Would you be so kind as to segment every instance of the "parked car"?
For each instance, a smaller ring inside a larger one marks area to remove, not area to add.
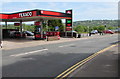
[[[120,33],[120,28],[112,30],[114,33]]]
[[[20,38],[21,36],[21,32],[17,31],[11,31],[10,33],[10,37],[13,38]],[[25,38],[26,36],[26,35],[23,31],[22,33],[22,37]]]
[[[118,33],[120,33],[120,28],[118,28]]]
[[[34,33],[33,33],[29,31],[24,31],[25,34],[27,34],[27,36],[34,36]]]
[[[2,32],[3,38],[9,38],[11,34],[12,33],[16,31],[18,31],[18,29],[2,29]]]
[[[114,34],[114,32],[110,30],[106,30],[104,31],[103,32],[103,33],[110,34]]]
[[[94,30],[89,33],[93,34],[97,34],[99,32],[96,30]]]

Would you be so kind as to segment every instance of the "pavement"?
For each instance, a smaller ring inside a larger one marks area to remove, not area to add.
[[[78,40],[66,42],[46,44],[42,45],[32,46],[33,47],[20,48],[8,50],[2,50],[2,76],[5,77],[40,77],[39,79],[43,79],[41,77],[54,77],[58,76],[58,75],[78,62],[81,61],[95,53],[109,46],[110,46],[115,43],[118,42],[118,35],[114,34],[113,35],[109,35],[96,37],[90,37],[90,39],[86,38],[85,40],[85,38],[81,40],[80,41],[80,37],[79,40]],[[52,42],[51,40],[50,42]],[[32,78],[34,79],[36,78]]]
[[[77,69],[69,75],[67,79],[75,79],[75,77],[78,78],[88,79],[94,77],[94,79],[98,79],[97,78],[99,79],[98,77],[102,77],[104,78],[99,78],[102,79],[106,79],[105,77],[109,77],[108,79],[110,78],[111,79],[113,78],[114,79],[114,77],[116,77],[115,79],[119,79],[117,78],[118,76],[118,47],[120,46],[116,45],[118,46],[113,47],[110,49],[102,53],[90,60],[90,61],[86,63],[82,66]]]
[[[95,35],[89,36],[84,36],[81,38],[62,38],[59,40],[52,41],[40,40],[34,40],[29,37],[26,39],[5,39],[2,41],[3,45],[2,48],[3,46],[2,50],[8,50],[20,48],[30,47],[35,46],[47,44],[57,43],[68,42],[73,41],[86,39],[93,38],[97,38],[109,36],[113,36],[108,34],[101,36],[98,34]]]

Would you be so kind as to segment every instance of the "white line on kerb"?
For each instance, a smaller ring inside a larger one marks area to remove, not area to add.
[[[75,45],[73,44],[67,44],[69,45],[58,46],[61,47],[65,47]]]
[[[41,49],[43,50],[38,50],[29,52],[18,54],[11,55],[9,56],[14,56],[15,57],[25,55],[34,53],[44,51],[49,49]]]

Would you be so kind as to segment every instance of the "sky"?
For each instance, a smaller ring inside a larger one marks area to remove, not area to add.
[[[65,10],[72,9],[73,11],[73,21],[77,21],[90,20],[107,20],[105,19],[111,20],[118,19],[118,2],[107,2],[109,1],[103,2],[105,1],[101,2],[94,2],[94,1],[92,2],[88,1],[90,2],[85,1],[87,2],[12,2],[8,0],[8,2],[4,2],[1,4],[2,10],[0,10],[0,13],[11,13],[23,11],[28,10],[38,9],[47,10],[62,12],[65,12]]]

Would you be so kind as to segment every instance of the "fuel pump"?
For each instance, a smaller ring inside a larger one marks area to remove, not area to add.
[[[43,39],[42,36],[42,26],[41,22],[35,22],[35,29],[34,33],[35,39]]]

